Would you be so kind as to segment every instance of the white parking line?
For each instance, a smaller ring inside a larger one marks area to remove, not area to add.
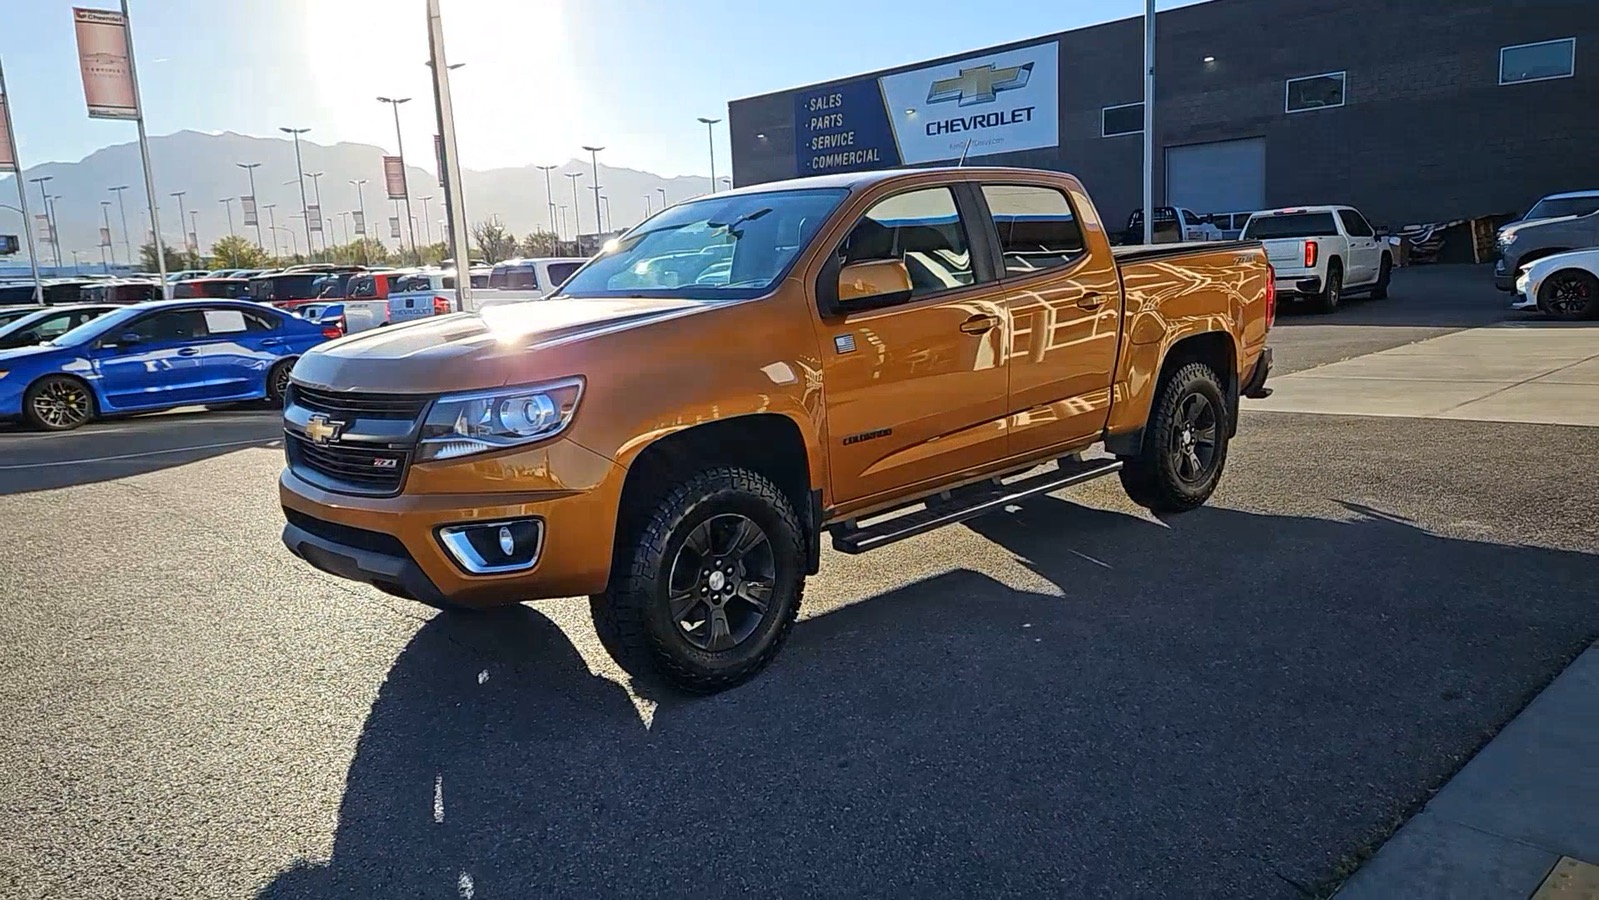
[[[279,443],[279,439],[255,439],[257,440],[236,441],[167,449],[84,459],[64,460],[36,463],[14,464],[0,465],[0,471],[20,470],[101,463],[127,460],[162,455],[244,446],[264,446]]]

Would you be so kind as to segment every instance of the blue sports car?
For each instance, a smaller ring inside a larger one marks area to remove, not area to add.
[[[294,361],[310,348],[340,334],[337,328],[321,326],[261,304],[224,300],[143,302],[102,315],[39,346],[0,352],[0,419],[21,418],[40,430],[72,430],[97,417],[162,410],[182,406],[266,399],[281,404]]]

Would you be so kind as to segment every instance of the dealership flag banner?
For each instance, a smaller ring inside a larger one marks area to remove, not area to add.
[[[434,139],[439,179],[438,183],[441,188],[446,186],[445,172],[446,174],[445,153],[442,135],[434,135]]]
[[[105,247],[109,247],[112,243],[110,230],[104,226],[99,229],[100,233],[100,246]]]
[[[244,196],[240,198],[243,211],[243,224],[246,226],[259,226],[259,221],[257,212],[256,199],[252,196]]]
[[[119,11],[73,8],[80,67],[89,116],[93,118],[138,119],[140,114],[131,73],[126,19]]]
[[[193,252],[198,253],[199,248],[199,244],[197,236],[195,232],[192,231],[188,233],[188,247]]]
[[[391,238],[396,239],[401,239],[400,219],[396,216],[389,217],[391,233]]]
[[[49,243],[54,243],[54,234],[51,228],[49,217],[47,214],[36,214],[35,218],[39,231],[41,241]]]
[[[397,156],[383,156],[383,162],[384,176],[388,199],[404,199],[406,195],[403,160]]]
[[[319,205],[310,205],[307,209],[308,220],[309,224],[309,230],[313,232],[321,232],[323,229],[323,221]]]
[[[18,167],[11,153],[11,142],[9,130],[10,117],[6,97],[0,93],[0,172],[9,171],[17,171]]]
[[[354,232],[365,236],[366,232],[363,212],[359,211],[353,211],[354,228]]]

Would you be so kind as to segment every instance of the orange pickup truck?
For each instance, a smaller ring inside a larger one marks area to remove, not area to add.
[[[668,208],[626,233],[571,277],[556,297],[399,324],[326,343],[297,361],[284,412],[287,464],[280,481],[286,547],[316,568],[438,607],[483,607],[587,594],[601,642],[628,672],[704,693],[740,683],[771,662],[795,621],[806,576],[819,570],[823,534],[839,552],[860,553],[1099,476],[1117,474],[1135,502],[1168,513],[1204,504],[1221,478],[1242,395],[1264,394],[1275,300],[1272,273],[1258,242],[1116,247],[1080,182],[1066,174],[1018,169],[948,168],[822,176],[714,194]]]

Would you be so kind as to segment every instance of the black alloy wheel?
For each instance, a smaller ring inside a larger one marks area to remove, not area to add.
[[[283,406],[290,384],[290,377],[293,366],[292,362],[284,361],[276,364],[269,372],[267,378],[267,400],[277,406]]]
[[[1551,276],[1540,291],[1539,304],[1547,314],[1562,320],[1573,321],[1591,317],[1599,312],[1599,279],[1585,271],[1563,271]]]
[[[752,519],[731,512],[707,519],[690,533],[674,559],[668,579],[668,596],[672,619],[684,639],[699,650],[716,653],[737,646],[754,634],[766,617],[776,581],[776,568],[772,547],[765,532]]]
[[[1191,485],[1201,484],[1209,477],[1217,459],[1217,449],[1220,420],[1217,409],[1204,394],[1195,391],[1182,399],[1179,404],[1174,428],[1171,429],[1168,451],[1172,471],[1184,482]]]
[[[31,423],[40,428],[55,431],[71,430],[88,422],[93,416],[93,400],[86,386],[75,379],[64,377],[49,377],[28,389],[25,412]]]

